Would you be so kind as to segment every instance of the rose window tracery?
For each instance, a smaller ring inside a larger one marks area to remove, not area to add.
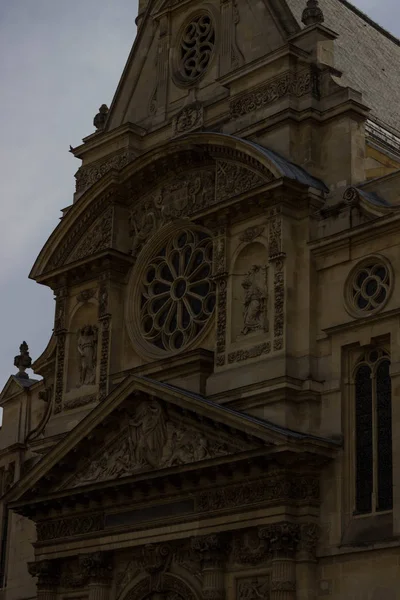
[[[384,261],[373,259],[364,262],[357,266],[351,273],[347,286],[347,302],[350,312],[361,314],[370,314],[379,310],[386,304],[391,290],[392,278],[390,266]]]
[[[204,231],[187,229],[179,232],[149,261],[143,273],[141,285],[140,312],[140,332],[145,341],[161,350],[172,352],[181,350],[199,335],[213,314],[215,305],[215,287],[211,278],[212,272],[213,245],[211,237]]]
[[[206,70],[210,62],[213,52],[215,44],[215,29],[210,15],[206,14],[202,14],[193,18],[185,27],[180,42],[180,52],[179,69],[182,77],[187,81],[191,82],[197,80]]]

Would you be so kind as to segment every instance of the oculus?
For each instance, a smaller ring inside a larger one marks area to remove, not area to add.
[[[201,334],[214,312],[216,297],[215,287],[212,277],[213,243],[209,234],[202,230],[187,228],[176,232],[145,264],[140,277],[140,299],[139,334],[141,339],[154,348],[169,353],[174,353],[186,347]]]
[[[393,278],[392,271],[389,263],[382,257],[371,257],[356,266],[351,272],[348,279],[346,287],[346,303],[348,311],[355,316],[363,316],[372,314],[382,309],[388,301],[391,290]]]
[[[209,65],[213,54],[215,43],[215,28],[211,17],[208,13],[203,13],[193,17],[185,26],[181,35],[179,46],[179,61],[178,63],[179,77],[183,82],[190,83],[197,81],[205,72]]]

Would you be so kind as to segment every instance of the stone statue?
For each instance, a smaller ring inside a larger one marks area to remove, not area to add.
[[[99,111],[94,118],[93,123],[96,128],[97,131],[104,129],[105,124],[109,110],[106,104],[103,104],[99,109]]]
[[[94,384],[96,379],[97,342],[98,336],[98,330],[96,326],[86,325],[79,330],[78,331],[78,341],[77,346],[80,359],[80,375],[79,386],[90,385]]]
[[[135,416],[129,419],[129,423],[131,450],[135,467],[148,464],[155,468],[162,466],[164,449],[168,439],[166,419],[161,404],[154,400],[147,400],[140,403],[135,412]]]
[[[261,329],[267,330],[265,317],[267,296],[266,283],[266,267],[262,267],[254,264],[245,277],[242,286],[245,292],[243,316],[244,326],[241,334],[246,335],[251,332]]]
[[[31,368],[32,360],[29,354],[29,349],[27,344],[24,340],[20,347],[20,355],[15,356],[14,360],[14,364],[19,370],[16,376],[20,378],[28,379],[29,377],[27,373],[25,372],[27,368]]]

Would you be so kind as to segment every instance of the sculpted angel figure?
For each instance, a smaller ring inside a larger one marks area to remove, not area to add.
[[[167,424],[163,409],[160,403],[155,400],[147,400],[141,402],[137,407],[134,417],[130,418],[129,423],[131,450],[133,458],[134,469],[144,465],[149,465],[156,469],[162,466],[164,449],[167,442]]]
[[[79,386],[87,385],[91,385],[95,383],[96,373],[97,347],[98,330],[96,326],[86,325],[79,330],[78,331],[78,340],[77,347],[80,359],[79,370],[80,375]]]
[[[242,286],[245,292],[243,316],[244,326],[242,334],[246,335],[251,332],[265,327],[265,317],[267,294],[265,268],[254,264],[242,283]]]

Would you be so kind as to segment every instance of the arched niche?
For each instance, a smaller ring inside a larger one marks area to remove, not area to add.
[[[231,281],[231,342],[235,342],[256,336],[265,335],[269,330],[268,260],[267,248],[260,240],[247,244],[240,248],[233,262]]]
[[[98,374],[98,361],[99,349],[97,311],[97,302],[93,299],[83,303],[79,303],[71,314],[68,329],[66,353],[67,359],[65,393],[66,391],[66,404],[73,404],[73,400],[79,397],[85,397],[95,394],[97,390]]]

